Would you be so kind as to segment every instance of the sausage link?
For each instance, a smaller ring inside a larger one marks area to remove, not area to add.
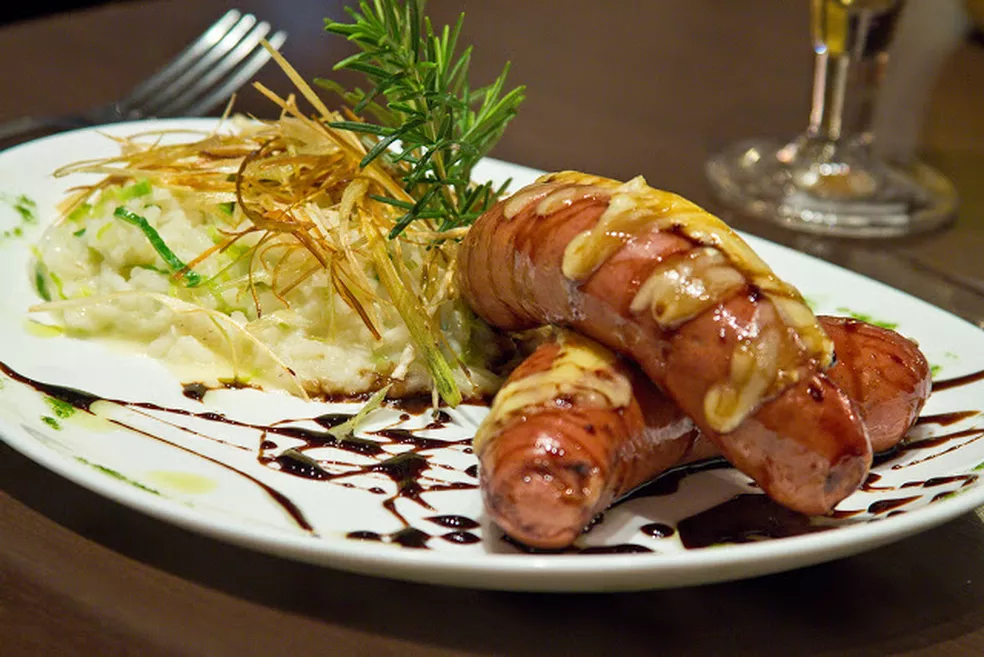
[[[596,516],[622,495],[676,464],[684,457],[696,433],[693,424],[635,368],[586,338],[572,335],[542,345],[510,375],[476,437],[475,448],[480,464],[480,485],[487,514],[510,536],[528,546],[545,549],[561,548],[570,544]]]
[[[915,342],[894,331],[850,318],[824,316],[820,318],[823,327],[834,343],[838,362],[826,372],[828,378],[856,403],[869,436],[873,451],[878,453],[896,446],[916,420],[931,392],[931,372],[929,363]]]
[[[827,512],[862,482],[871,463],[871,445],[851,401],[825,375],[824,335],[794,289],[781,283],[734,233],[695,206],[674,196],[657,208],[658,193],[635,182],[625,185],[580,174],[549,176],[491,208],[472,227],[462,247],[459,282],[465,299],[484,320],[509,331],[550,324],[571,328],[632,359],[685,412],[733,464],[754,479],[774,499],[792,509],[813,515]],[[666,286],[679,290],[717,286],[715,295],[666,295]]]
[[[594,360],[594,368],[573,367],[554,377],[542,377],[565,359],[586,366],[586,358],[569,358],[571,351],[603,349],[583,338],[565,335],[562,343],[548,341],[513,371],[500,395],[523,394],[517,383],[540,376],[533,386],[539,393],[505,412],[499,402],[484,422],[476,450],[481,464],[481,488],[488,516],[512,538],[534,548],[553,549],[570,545],[597,514],[622,496],[674,466],[720,456],[715,445],[694,429],[688,418],[633,366],[612,356]],[[821,324],[833,341],[838,361],[826,374],[834,381],[848,381],[843,390],[859,405],[861,417],[880,452],[895,447],[915,421],[930,391],[929,366],[916,345],[896,332],[853,320],[835,317],[819,317]],[[631,399],[621,405],[603,391],[631,387]],[[597,385],[596,395],[586,394]]]
[[[931,373],[928,361],[915,342],[894,331],[851,318],[830,316],[818,316],[820,323],[833,342],[837,359],[835,364],[825,372],[828,379],[840,388],[856,406],[875,453],[888,451],[899,444],[916,421],[931,392]],[[685,458],[687,462],[720,456],[713,443],[699,435]]]

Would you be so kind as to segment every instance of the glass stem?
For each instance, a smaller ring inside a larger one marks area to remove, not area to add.
[[[837,142],[842,136],[845,101],[848,85],[848,77],[850,70],[850,58],[846,55],[831,57],[827,49],[816,53],[814,72],[814,77],[808,137],[812,139],[831,142]]]
[[[836,49],[832,50],[823,42],[816,44],[811,113],[807,137],[814,142],[835,143],[847,139],[855,140],[864,145],[871,143],[876,98],[883,78],[888,56],[888,49],[903,2],[899,0],[886,10],[863,9],[843,15],[844,42]]]

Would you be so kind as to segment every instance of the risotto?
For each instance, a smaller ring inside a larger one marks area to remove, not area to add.
[[[125,340],[182,371],[195,371],[197,380],[281,387],[299,395],[328,396],[365,394],[388,386],[391,397],[428,393],[436,388],[434,360],[464,397],[480,397],[495,391],[501,382],[497,366],[511,359],[514,345],[475,317],[457,295],[451,273],[456,255],[454,239],[433,240],[424,229],[406,232],[397,240],[384,239],[393,214],[371,199],[373,189],[385,184],[385,171],[358,172],[337,142],[310,134],[303,121],[285,119],[272,123],[241,123],[229,134],[212,133],[165,146],[159,133],[123,141],[120,158],[76,165],[58,173],[101,172],[107,177],[66,200],[63,216],[46,231],[36,247],[35,285],[48,302],[36,308],[53,314],[71,335]]]

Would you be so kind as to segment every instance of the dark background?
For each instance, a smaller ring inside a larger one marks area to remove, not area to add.
[[[55,2],[42,2],[38,3],[28,2],[19,2],[5,3],[0,9],[0,25],[34,18],[54,13],[73,10],[102,4],[119,3],[127,0],[63,0]]]

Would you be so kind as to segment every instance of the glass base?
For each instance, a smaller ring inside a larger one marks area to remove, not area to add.
[[[946,177],[925,164],[914,162],[902,167],[890,165],[870,157],[865,142],[841,143],[821,142],[802,138],[787,144],[767,139],[753,140],[737,144],[715,155],[707,162],[706,173],[715,192],[722,201],[754,217],[771,221],[789,229],[819,234],[850,237],[892,237],[909,235],[939,228],[954,220],[957,203],[956,189]]]

